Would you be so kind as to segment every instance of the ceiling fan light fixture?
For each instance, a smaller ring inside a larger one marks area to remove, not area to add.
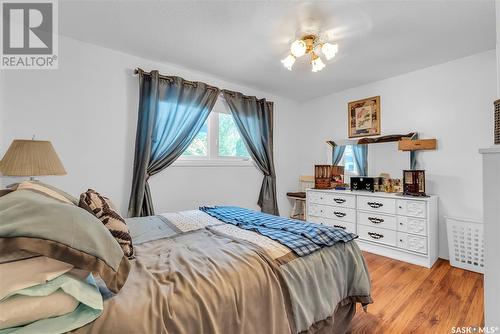
[[[303,40],[296,40],[291,44],[290,49],[291,52],[294,57],[299,57],[303,56],[306,52],[307,47],[305,41]]]
[[[325,65],[322,60],[319,56],[313,53],[311,62],[312,68],[312,72],[317,72],[322,70],[325,66]]]
[[[291,71],[296,59],[304,55],[310,55],[311,59],[312,72],[317,72],[322,70],[326,66],[322,59],[318,55],[323,54],[327,60],[333,59],[338,51],[338,45],[334,43],[325,42],[320,38],[318,34],[313,34],[309,33],[294,41],[290,46],[290,54],[285,58],[280,61],[284,67]]]
[[[281,60],[281,62],[285,68],[286,68],[291,71],[292,69],[292,67],[295,62],[296,58],[292,55],[290,54],[285,58]]]
[[[314,53],[312,53],[312,58],[311,62],[312,68],[312,72],[317,72],[322,70],[326,65],[325,65],[320,57]]]
[[[327,43],[323,43],[322,47],[321,45],[321,50],[327,60],[329,60],[333,59],[338,51],[338,45],[336,44]]]

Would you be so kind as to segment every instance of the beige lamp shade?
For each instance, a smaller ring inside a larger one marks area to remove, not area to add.
[[[50,141],[28,140],[22,140],[16,139],[11,144],[4,156],[0,164],[0,169],[3,175],[10,176],[32,176],[55,175],[65,175],[66,172]]]

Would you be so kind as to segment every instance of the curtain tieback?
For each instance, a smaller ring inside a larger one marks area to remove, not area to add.
[[[146,173],[145,178],[146,183],[149,179],[151,175],[148,173]]]

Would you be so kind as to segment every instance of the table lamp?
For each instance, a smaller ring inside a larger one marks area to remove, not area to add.
[[[50,141],[30,140],[25,140],[15,139],[11,144],[0,163],[0,170],[4,176],[29,176],[30,180],[34,180],[34,176],[61,175],[65,175],[66,172]]]

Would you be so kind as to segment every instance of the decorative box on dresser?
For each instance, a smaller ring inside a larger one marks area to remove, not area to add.
[[[410,197],[381,192],[372,192],[336,190],[307,189],[307,220],[344,229],[359,236],[357,242],[362,250],[430,268],[438,258],[438,209],[436,196],[424,197]]]

